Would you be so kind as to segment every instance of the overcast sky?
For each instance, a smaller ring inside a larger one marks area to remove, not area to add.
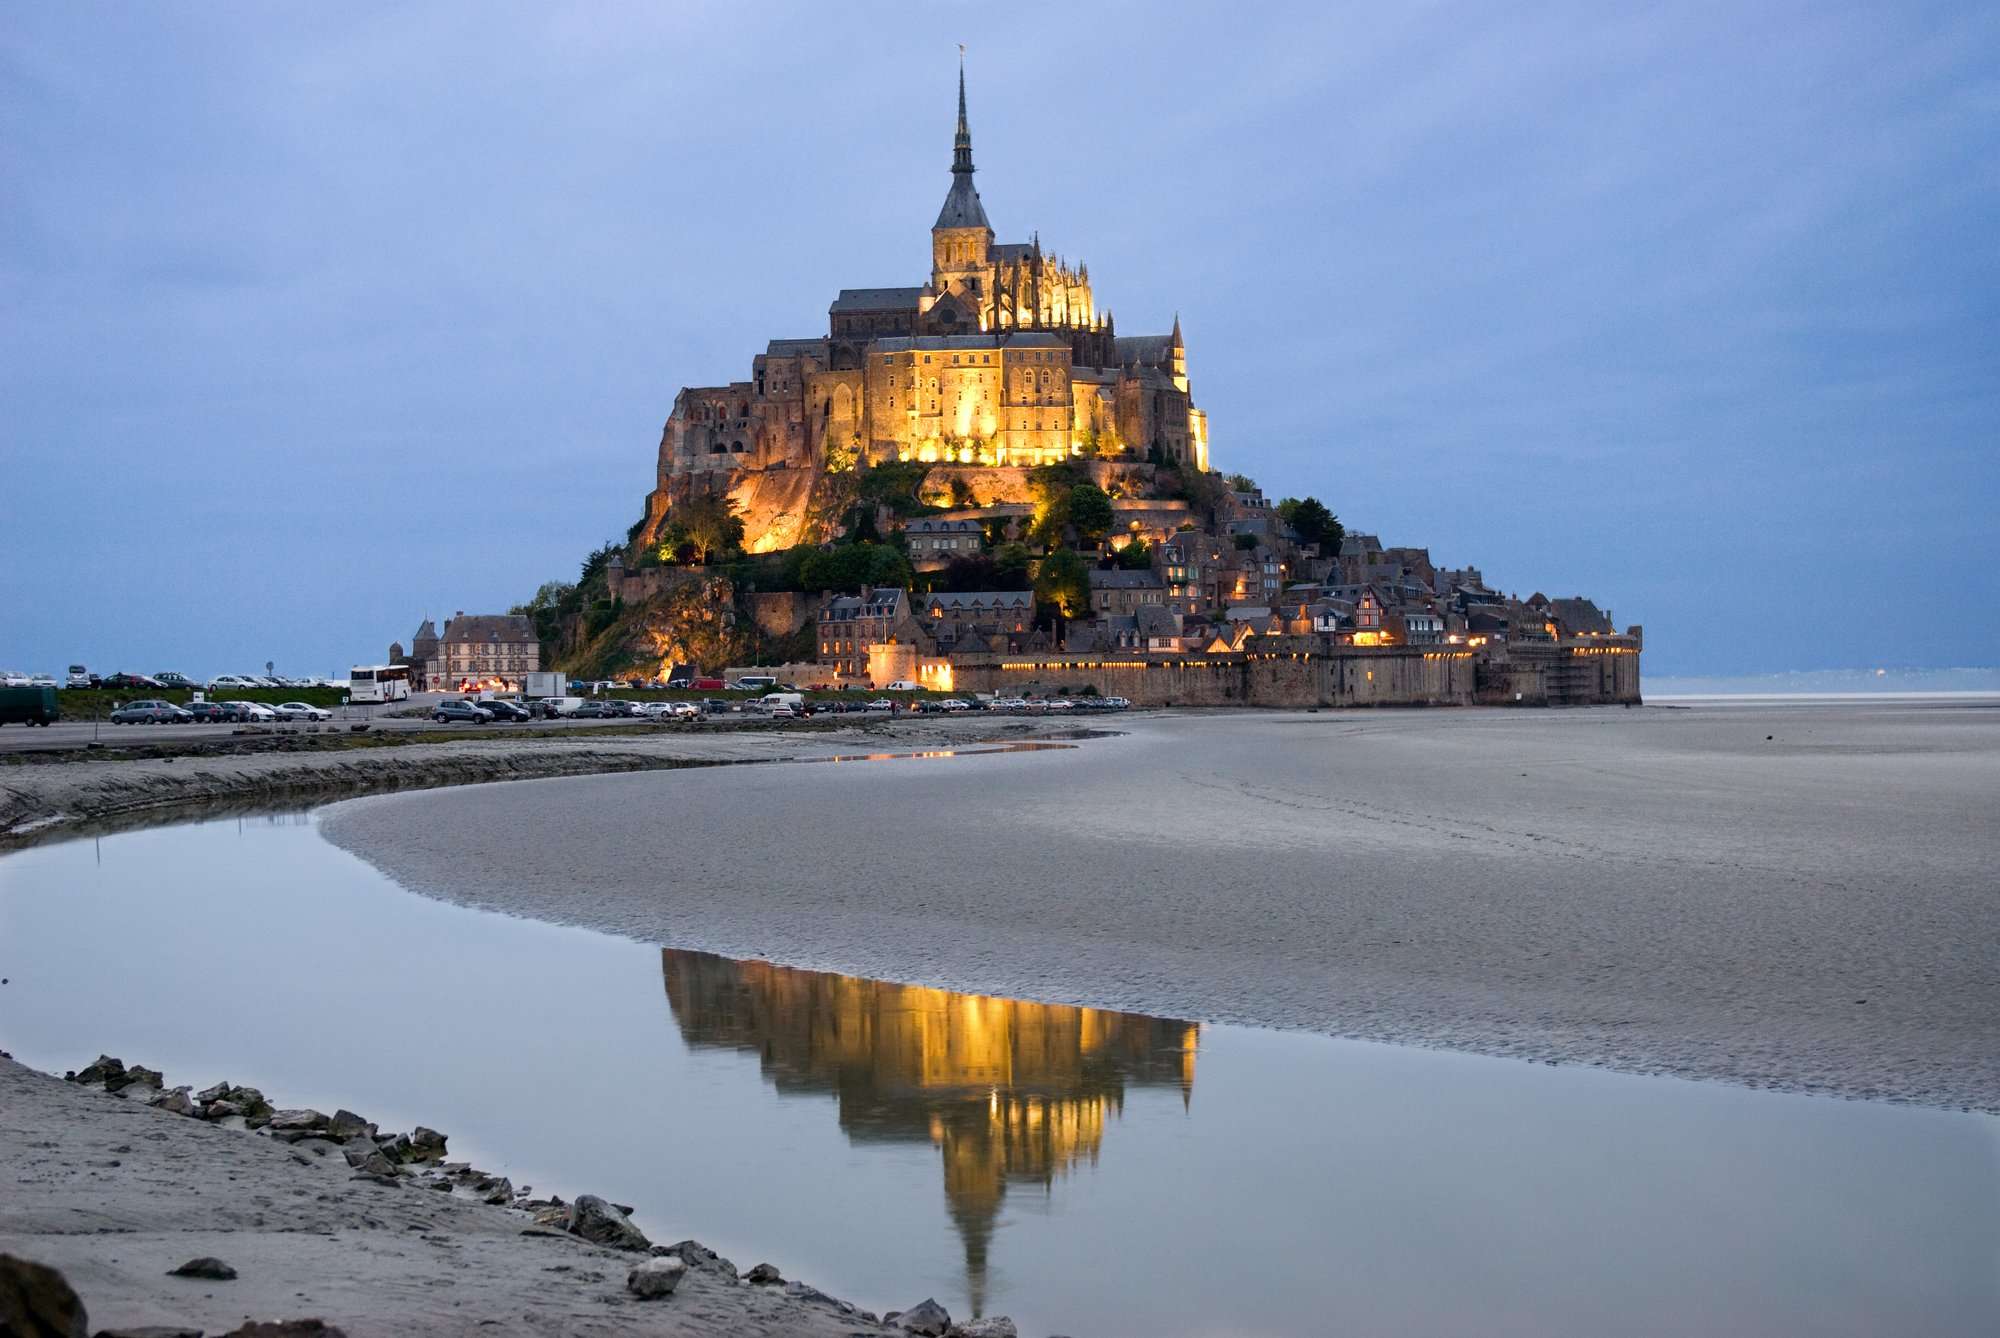
[[[1755,3],[1654,5],[271,5],[12,4],[0,29],[0,339],[0,668],[326,672],[377,659],[425,617],[505,609],[637,519],[677,388],[743,378],[767,338],[818,335],[837,288],[924,282],[930,224],[948,186],[957,42],[966,42],[977,179],[997,233],[1083,260],[1122,334],[1164,331],[1179,310],[1217,467],[1325,501],[1352,527],[1480,569],[1503,591],[1589,594],[1648,631],[1648,673],[2000,663],[2000,7]]]

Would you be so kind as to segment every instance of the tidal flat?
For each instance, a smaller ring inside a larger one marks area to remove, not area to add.
[[[1991,702],[1693,709],[1152,714],[1121,722],[1122,734],[1069,751],[954,760],[597,777],[361,800],[329,810],[324,832],[410,889],[464,904],[735,956],[974,992],[1831,1094],[2000,1112],[2000,713]]]

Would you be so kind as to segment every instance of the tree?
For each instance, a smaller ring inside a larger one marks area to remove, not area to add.
[[[1303,499],[1287,498],[1278,502],[1277,511],[1302,544],[1317,545],[1324,551],[1337,550],[1344,536],[1344,529],[1336,517],[1317,498],[1307,497]]]
[[[614,541],[607,541],[587,556],[582,565],[578,585],[589,585],[594,580],[601,578],[612,556],[622,554],[623,548]]]
[[[1091,483],[1081,483],[1072,487],[1069,494],[1067,510],[1067,523],[1075,529],[1080,545],[1093,548],[1101,542],[1115,520],[1109,496],[1100,488]]]
[[[714,555],[726,553],[740,547],[744,536],[743,520],[736,515],[733,502],[724,494],[709,494],[694,498],[676,509],[672,518],[685,530],[687,544],[692,548],[697,562],[705,566]]]
[[[1118,568],[1125,570],[1145,570],[1151,566],[1152,550],[1143,538],[1135,537],[1114,553]]]
[[[912,570],[903,554],[888,545],[861,543],[841,545],[809,556],[800,564],[799,578],[802,588],[808,591],[857,591],[869,586],[908,586]]]
[[[1034,591],[1038,605],[1047,610],[1052,610],[1066,618],[1084,616],[1090,608],[1089,566],[1079,554],[1067,549],[1057,549],[1042,560],[1035,574]]]
[[[993,590],[1018,590],[1030,586],[1032,559],[1027,547],[1017,541],[1000,545],[992,554],[993,570]]]

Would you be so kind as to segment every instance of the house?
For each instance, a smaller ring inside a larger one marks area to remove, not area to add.
[[[866,679],[869,674],[869,651],[870,645],[914,641],[917,628],[907,591],[899,588],[876,588],[861,595],[832,597],[821,606],[818,617],[819,664],[839,678]]]
[[[1115,614],[1131,614],[1140,606],[1164,604],[1167,598],[1167,585],[1161,574],[1153,570],[1094,569],[1088,574],[1093,613],[1100,617]]]
[[[525,615],[466,615],[462,611],[446,622],[437,644],[436,666],[429,674],[435,685],[452,686],[496,679],[510,689],[519,687],[524,675],[540,669],[540,644],[531,620]]]
[[[974,640],[1001,651],[1016,647],[1033,626],[1034,598],[1032,591],[941,592],[919,597],[915,606],[916,620],[942,653],[970,653]]]
[[[976,520],[927,517],[909,523],[904,530],[908,556],[913,566],[920,570],[941,568],[954,558],[969,556],[983,550],[985,546],[984,527]]]

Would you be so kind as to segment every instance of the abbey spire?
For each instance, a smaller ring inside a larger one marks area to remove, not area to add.
[[[971,140],[967,115],[963,58],[962,52],[959,76],[958,103],[952,170],[952,185],[932,231],[976,228],[991,233],[990,225],[973,182],[974,165],[972,161]]]

